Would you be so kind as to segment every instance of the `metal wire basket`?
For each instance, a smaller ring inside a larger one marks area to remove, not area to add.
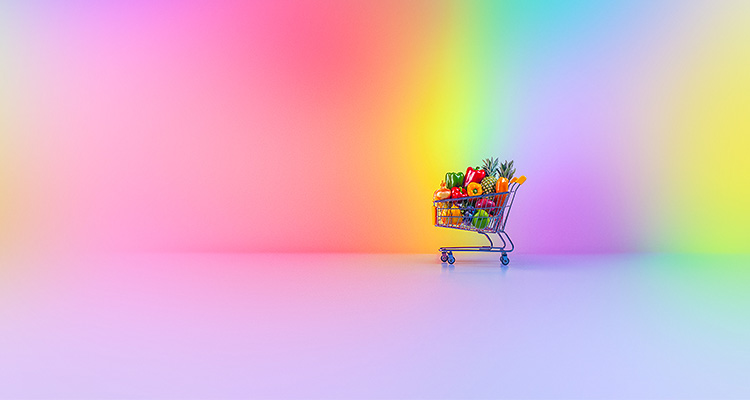
[[[434,223],[436,227],[446,228],[476,232],[485,236],[491,245],[487,246],[440,247],[441,262],[455,263],[453,252],[502,252],[500,260],[503,265],[508,265],[510,261],[507,253],[514,251],[514,245],[510,237],[505,231],[505,226],[513,204],[517,190],[526,181],[525,177],[521,177],[516,181],[510,184],[508,192],[492,193],[453,199],[436,200],[433,204],[435,208],[434,215],[435,219]],[[495,246],[489,234],[497,234],[503,245]]]

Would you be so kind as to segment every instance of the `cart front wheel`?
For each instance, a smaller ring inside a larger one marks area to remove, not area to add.
[[[448,263],[452,265],[453,263],[454,265],[455,259],[454,257],[451,253],[448,258]]]
[[[508,265],[510,261],[508,255],[504,253],[500,259],[502,264],[504,265]]]
[[[446,252],[443,252],[440,259],[441,259],[441,262],[445,262],[448,261],[448,257],[449,258]]]

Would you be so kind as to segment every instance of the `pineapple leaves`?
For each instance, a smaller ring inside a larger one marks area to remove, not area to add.
[[[501,164],[499,170],[499,175],[509,180],[512,179],[514,174],[516,170],[513,167],[514,162],[512,159],[509,163],[507,160]]]
[[[483,160],[483,169],[486,173],[486,176],[496,176],[501,173],[498,167],[499,163],[499,159],[492,157]]]

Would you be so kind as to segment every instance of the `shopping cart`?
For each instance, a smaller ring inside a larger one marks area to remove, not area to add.
[[[489,240],[490,246],[440,247],[441,261],[452,264],[456,261],[453,252],[502,252],[500,259],[503,265],[508,265],[510,261],[507,253],[514,251],[514,245],[510,237],[505,231],[505,226],[518,188],[525,182],[526,178],[523,176],[509,185],[509,190],[506,192],[485,194],[454,199],[434,200],[435,213],[434,211],[435,226],[439,227],[476,232],[485,236]],[[496,233],[502,242],[502,246],[495,246],[489,234]],[[486,215],[479,210],[486,211]]]

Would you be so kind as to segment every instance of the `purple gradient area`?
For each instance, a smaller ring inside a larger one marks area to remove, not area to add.
[[[744,373],[750,366],[748,307],[750,299],[740,278],[748,257],[722,257],[650,255],[636,256],[512,256],[511,268],[500,268],[494,257],[460,254],[454,267],[443,266],[431,255],[304,255],[152,254],[55,260],[6,260],[0,302],[0,398],[699,398],[750,397]]]
[[[532,67],[516,70],[517,78],[512,91],[513,132],[519,132],[512,139],[511,151],[530,179],[520,192],[510,229],[518,233],[517,238],[527,251],[538,253],[592,253],[637,251],[641,239],[633,232],[630,220],[639,218],[640,211],[630,199],[637,188],[632,166],[638,158],[631,150],[632,132],[628,132],[621,113],[624,94],[619,76],[628,76],[618,62],[622,56],[605,49],[595,48],[586,53],[559,59],[548,53]]]

